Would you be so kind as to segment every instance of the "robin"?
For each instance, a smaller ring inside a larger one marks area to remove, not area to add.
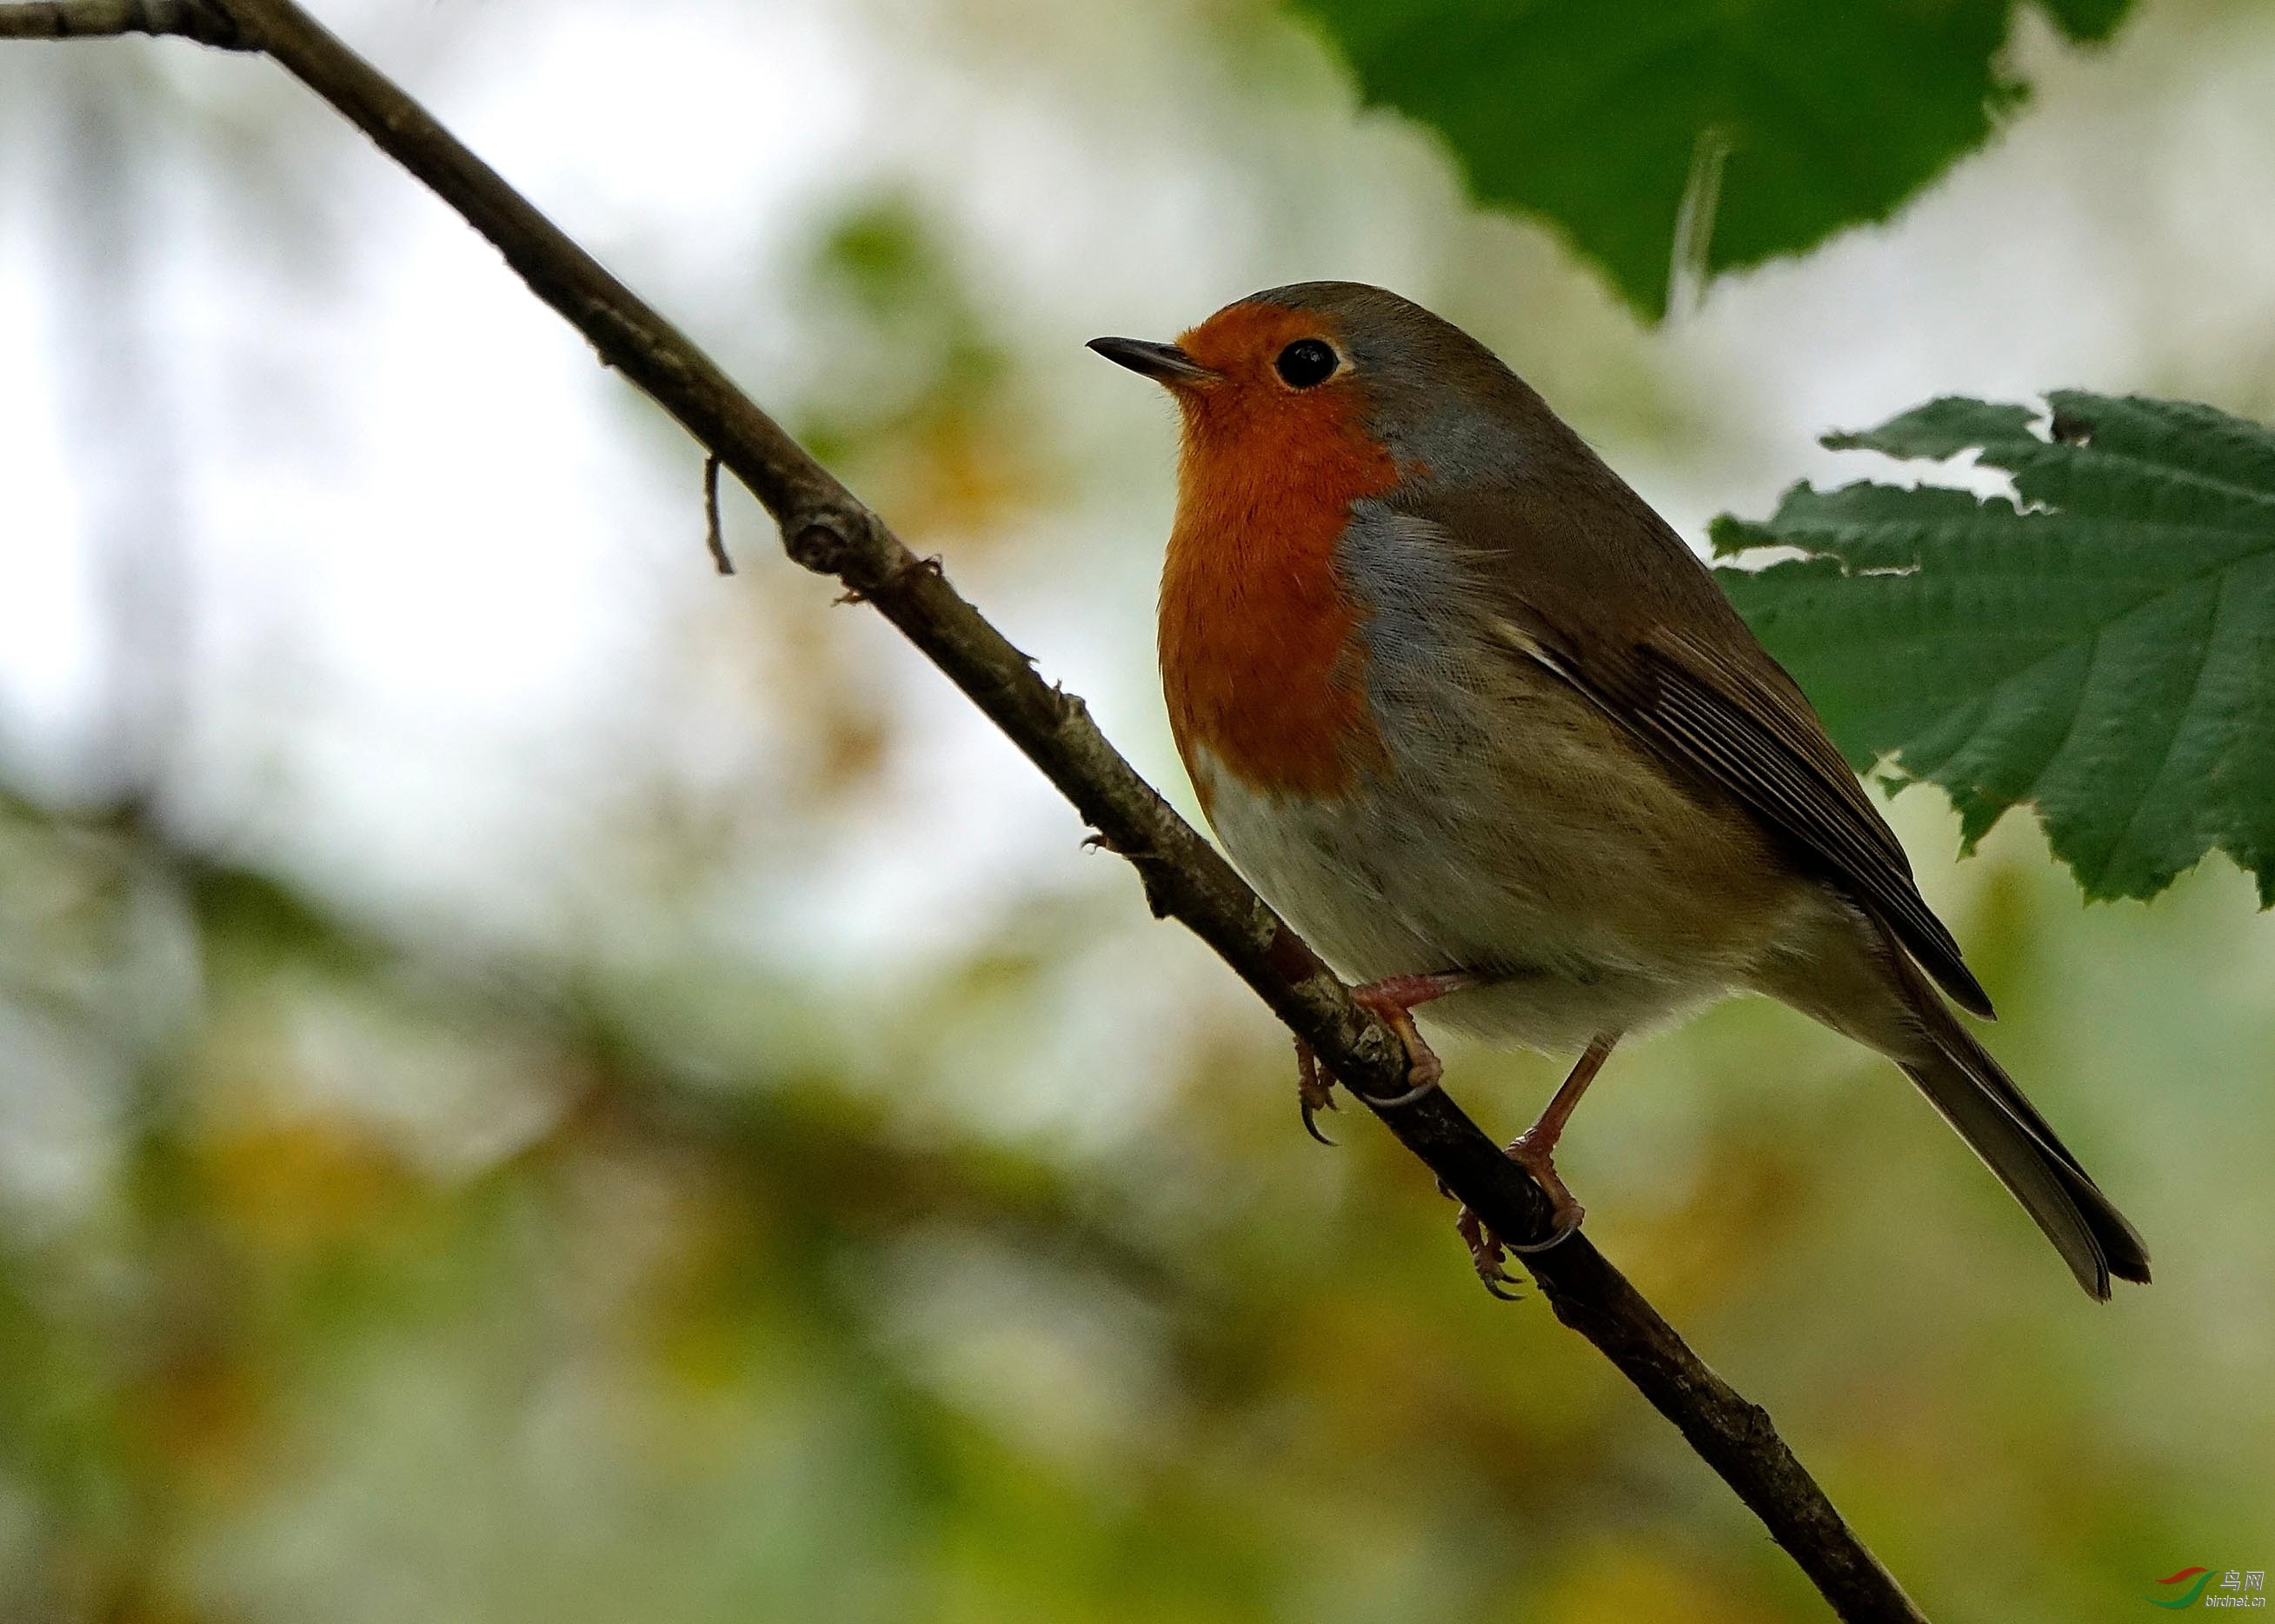
[[[1945,1000],[1988,1019],[1992,1004],[1916,886],[1905,853],[1793,681],[1759,644],[1690,549],[1528,386],[1463,331],[1404,298],[1365,284],[1317,281],[1243,298],[1169,344],[1101,337],[1091,348],[1168,388],[1182,412],[1178,499],[1160,601],[1160,661],[1175,739],[1206,817],[1235,862],[1408,1044],[1414,1091],[1434,1087],[1441,1069],[1412,1018],[1581,1059],[1510,1153],[1550,1194],[1556,1244],[1583,1217],[1553,1159],[1572,1110],[1618,1041],[1737,991],[1767,994],[1894,1061],[2022,1204],[2090,1295],[2106,1300],[2112,1277],[2149,1280],[2143,1243]],[[1490,1287],[1506,1280],[1500,1242],[1464,1215],[1474,1260]],[[1330,1087],[1299,1045],[1299,1084],[1307,1127]]]

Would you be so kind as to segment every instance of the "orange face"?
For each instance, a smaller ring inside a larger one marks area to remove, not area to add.
[[[1393,459],[1365,427],[1364,390],[1331,324],[1316,313],[1266,304],[1239,304],[1220,313],[1179,340],[1193,374],[1163,376],[1185,419],[1178,508],[1162,585],[1160,649],[1167,698],[1177,740],[1206,802],[1209,779],[1199,757],[1258,790],[1327,796],[1348,787],[1354,774],[1383,757],[1364,689],[1364,651],[1353,637],[1365,614],[1340,581],[1333,559],[1354,502],[1387,491],[1398,477]]]
[[[1366,437],[1359,422],[1363,403],[1342,344],[1327,321],[1317,313],[1271,305],[1242,304],[1229,306],[1181,336],[1178,346],[1195,365],[1215,376],[1171,383],[1191,432],[1199,434],[1212,451],[1248,456],[1266,452],[1311,456]]]

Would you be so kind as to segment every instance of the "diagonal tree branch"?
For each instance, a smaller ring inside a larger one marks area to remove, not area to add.
[[[0,39],[65,39],[136,34],[179,36],[219,48],[251,50],[254,48],[240,34],[231,16],[205,0],[32,0],[0,6]]]
[[[1396,1035],[1350,1001],[1348,988],[1105,739],[1080,699],[1049,683],[928,561],[917,556],[683,335],[554,225],[415,102],[291,0],[43,0],[0,5],[0,39],[165,33],[272,57],[463,215],[540,297],[587,338],[601,358],[646,392],[768,510],[796,563],[835,578],[893,623],[1029,756],[1110,848],[1134,863],[1156,913],[1177,918],[1201,937],[1450,1190],[1501,1235],[1542,1235],[1547,1225],[1547,1199],[1442,1090],[1391,1108],[1372,1103],[1405,1092],[1407,1056]],[[1767,1416],[1710,1369],[1583,1235],[1526,1260],[1559,1318],[1601,1349],[1756,1514],[1845,1620],[1924,1624],[1924,1618],[1780,1439]]]

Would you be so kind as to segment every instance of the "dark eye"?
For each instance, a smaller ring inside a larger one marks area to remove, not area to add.
[[[1339,357],[1332,346],[1319,339],[1303,339],[1289,344],[1278,356],[1274,366],[1281,378],[1292,389],[1304,389],[1318,385],[1334,374],[1339,365]]]

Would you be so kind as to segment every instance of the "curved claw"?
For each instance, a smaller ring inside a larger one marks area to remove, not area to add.
[[[1297,1085],[1302,1122],[1306,1133],[1319,1144],[1333,1148],[1335,1143],[1319,1129],[1314,1118],[1317,1110],[1339,1108],[1333,1094],[1333,1081],[1323,1071],[1310,1046],[1299,1039],[1295,1041],[1298,1076]]]
[[[1410,1105],[1440,1088],[1440,1080],[1436,1076],[1432,1076],[1399,1094],[1387,1097],[1370,1095],[1360,1096],[1369,1106],[1379,1109],[1390,1109]]]
[[[1542,1241],[1528,1243],[1504,1243],[1510,1251],[1523,1255],[1533,1255],[1546,1251],[1562,1243],[1579,1230],[1585,1209],[1575,1201],[1568,1208],[1554,1213],[1555,1226],[1549,1236]]]
[[[1481,1282],[1489,1294],[1498,1300],[1508,1303],[1519,1303],[1524,1300],[1520,1291],[1506,1288],[1515,1285],[1514,1280],[1505,1274],[1495,1276],[1486,1276],[1480,1274]]]

